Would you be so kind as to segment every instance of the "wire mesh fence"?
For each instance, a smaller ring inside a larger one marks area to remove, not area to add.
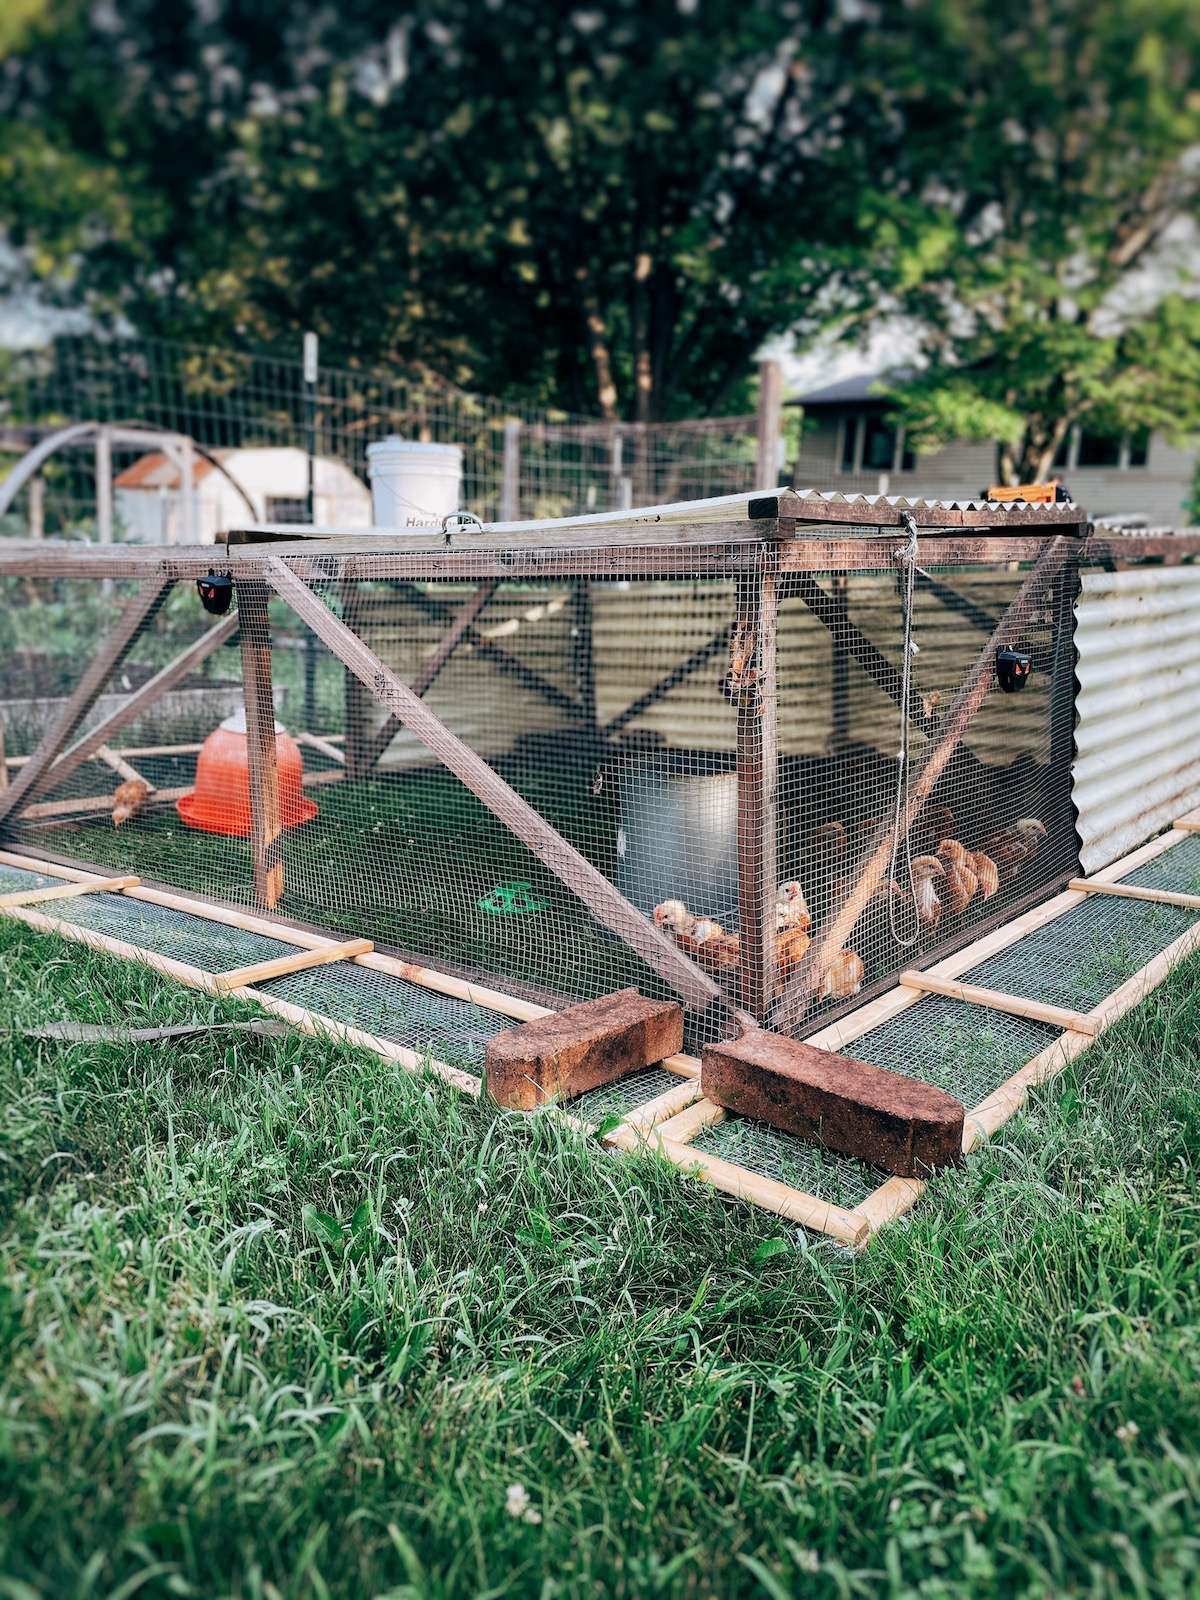
[[[914,573],[911,601],[894,565],[845,567],[831,551],[829,570],[781,574],[770,543],[746,542],[606,552],[496,548],[447,577],[437,555],[373,553],[329,578],[269,561],[238,582],[235,608],[215,622],[162,568],[139,582],[8,577],[0,703],[7,748],[4,825],[15,842],[371,939],[403,956],[550,1003],[627,987],[685,1000],[692,1042],[721,1033],[738,1008],[786,1031],[807,1032],[902,969],[953,949],[1078,870],[1071,798],[1075,554],[1047,566],[948,558]],[[992,637],[1004,625],[1031,673],[1018,694],[997,689]],[[47,764],[44,751],[67,720],[71,731]]]
[[[0,469],[9,470],[32,449],[56,438],[60,441],[0,514],[0,531],[11,536],[208,543],[247,521],[366,527],[372,520],[367,448],[386,438],[457,446],[462,451],[461,506],[487,521],[554,517],[735,492],[756,487],[756,420],[753,415],[656,424],[610,423],[469,394],[431,377],[399,378],[321,364],[307,377],[302,360],[160,341],[65,337],[42,349],[9,354],[0,370]]]

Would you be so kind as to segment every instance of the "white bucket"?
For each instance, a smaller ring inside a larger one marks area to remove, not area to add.
[[[367,445],[368,472],[373,501],[373,520],[375,527],[417,531],[440,529],[444,517],[459,511],[462,470],[462,450],[459,446],[403,440],[395,435]]]

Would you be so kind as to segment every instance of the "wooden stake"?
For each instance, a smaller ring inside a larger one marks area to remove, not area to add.
[[[367,954],[374,948],[372,942],[364,938],[337,944],[294,951],[288,954],[218,974],[215,979],[219,992],[223,993],[293,973]]]
[[[284,870],[279,848],[283,833],[279,795],[267,585],[257,580],[237,582],[237,593],[247,734],[248,769],[251,812],[251,848],[256,902],[265,909],[273,909],[283,895]]]
[[[584,902],[595,917],[624,941],[689,1003],[702,1009],[725,998],[716,982],[678,949],[652,921],[643,915],[588,861],[473,750],[449,730],[331,610],[277,558],[268,558],[266,565],[271,586],[346,665],[471,792]]]
[[[95,892],[119,892],[139,884],[140,879],[135,876],[108,878],[86,883],[59,883],[30,890],[19,890],[0,895],[0,908],[9,908],[71,898]]]
[[[1098,1030],[1091,1018],[1085,1014],[1031,999],[1015,996],[981,986],[953,981],[918,971],[909,971],[899,974],[898,983],[902,986],[930,994],[944,995],[1016,1016],[1047,1023],[1065,1029],[1093,1035]]]
[[[739,984],[741,1006],[762,1022],[776,985],[776,884],[778,760],[777,727],[777,600],[775,571],[766,569],[737,579],[737,617],[731,647],[731,679],[737,707],[737,766],[738,788],[737,843],[740,929]]]
[[[0,824],[27,800],[33,798],[51,781],[50,769],[65,745],[88,713],[114,673],[127,656],[143,627],[153,616],[174,581],[159,572],[145,581],[124,609],[112,631],[84,670],[72,693],[65,700],[33,756],[10,786],[0,796]]]
[[[1088,894],[1103,894],[1111,896],[1161,904],[1178,908],[1200,910],[1200,895],[1154,889],[1123,883],[1101,883],[1088,879],[1072,879],[1069,888]]]

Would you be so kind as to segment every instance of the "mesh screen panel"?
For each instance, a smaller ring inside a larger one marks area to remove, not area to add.
[[[1036,1054],[1060,1036],[1060,1029],[944,996],[928,995],[893,1018],[845,1045],[844,1052],[857,1059],[925,1080],[951,1093],[969,1108],[978,1104]]]
[[[962,980],[1076,1010],[1088,1011],[1196,922],[1197,913],[1163,905],[1096,894],[1066,914],[964,973]]]
[[[731,543],[589,552],[558,547],[461,552],[465,576],[438,576],[440,555],[390,552],[356,558],[350,575],[310,581],[306,596],[352,633],[366,684],[319,638],[319,625],[247,578],[227,624],[204,615],[190,583],[175,585],[125,643],[70,735],[104,746],[43,776],[7,821],[12,836],[76,860],[279,912],[538,995],[590,997],[632,984],[648,995],[685,997],[691,1045],[728,1029],[728,1004],[801,1034],[916,959],[947,951],[1078,867],[1070,797],[1073,560],[1031,585],[1028,565],[928,565],[915,581],[907,654],[904,592],[896,569],[847,567],[853,529],[829,541],[829,571],[780,575],[774,548],[749,523]],[[40,582],[0,676],[12,751],[28,753],[113,639],[144,588],[68,579]],[[1020,597],[1021,614],[1004,629],[1033,667],[1021,694],[994,687],[991,633]],[[390,673],[437,719],[435,748],[389,717]],[[893,820],[936,753],[937,778],[912,798],[910,825],[893,838]],[[896,763],[907,664],[910,761],[905,789]],[[146,701],[145,685],[183,661],[167,690]],[[256,708],[265,743],[244,731]],[[278,721],[271,775],[269,710]]]
[[[295,945],[209,920],[175,909],[132,899],[121,894],[95,893],[74,897],[63,907],[46,906],[46,913],[71,924],[99,932],[157,954],[168,956],[214,974],[294,953]]]
[[[61,879],[43,876],[35,872],[0,864],[0,893],[10,893],[35,890],[61,882]]]
[[[1123,876],[1122,882],[1141,887],[1180,893],[1200,894],[1200,835],[1190,834],[1151,861]]]
[[[745,1119],[731,1117],[702,1131],[688,1146],[702,1154],[709,1154],[842,1207],[854,1208],[885,1180],[887,1174],[824,1150],[785,1133]]]
[[[511,1019],[471,1003],[438,994],[394,976],[344,962],[294,973],[257,985],[266,994],[417,1050],[427,1049],[439,1059],[481,1070],[486,1040],[513,1024]]]
[[[660,1095],[679,1086],[685,1081],[675,1074],[660,1068],[648,1068],[642,1071],[630,1074],[614,1083],[587,1092],[569,1103],[571,1112],[596,1125],[613,1116],[626,1116]]]

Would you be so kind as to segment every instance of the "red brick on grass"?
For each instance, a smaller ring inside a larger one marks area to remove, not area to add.
[[[965,1107],[947,1093],[925,1082],[763,1030],[751,1030],[738,1039],[708,1046],[703,1050],[701,1084],[704,1096],[724,1108],[901,1176],[918,1177],[960,1159]]]
[[[491,1096],[502,1106],[528,1111],[552,1098],[567,1099],[612,1082],[627,1073],[649,1066],[681,1051],[683,1042],[683,1014],[680,1005],[645,999],[631,987],[503,1031],[488,1041],[485,1061],[486,1079]]]

